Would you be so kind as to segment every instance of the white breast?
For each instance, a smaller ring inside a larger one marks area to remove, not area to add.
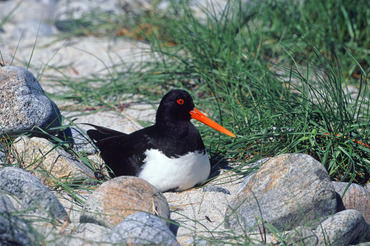
[[[210,173],[210,164],[209,159],[206,153],[196,152],[187,154],[178,158],[169,158],[157,149],[150,149],[145,152],[146,158],[142,170],[138,176],[139,177],[147,181],[157,188],[161,192],[176,188],[176,191],[180,191],[188,189],[206,180]]]

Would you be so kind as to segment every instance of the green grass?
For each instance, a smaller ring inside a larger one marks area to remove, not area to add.
[[[230,2],[225,11],[218,16],[211,10],[204,10],[206,19],[196,19],[185,1],[173,4],[167,12],[153,11],[142,17],[118,23],[102,22],[95,34],[99,35],[105,31],[112,33],[124,33],[127,37],[146,41],[159,56],[156,60],[145,62],[134,67],[128,67],[123,63],[109,69],[113,72],[106,78],[87,79],[78,83],[67,78],[57,81],[71,88],[62,98],[75,100],[77,105],[106,107],[116,109],[123,94],[130,93],[145,95],[150,100],[158,102],[162,95],[172,88],[184,88],[191,92],[198,107],[239,136],[236,140],[221,136],[205,126],[199,127],[212,156],[219,156],[245,164],[263,157],[293,152],[310,154],[326,167],[332,179],[338,181],[352,181],[364,185],[370,179],[370,149],[362,144],[370,144],[369,133],[369,94],[368,78],[369,70],[369,39],[367,24],[369,12],[365,7],[367,1],[361,1],[354,5],[347,1],[294,1],[287,4],[274,1],[263,1],[257,6],[247,8],[238,1]],[[103,80],[107,83],[98,85],[94,82]],[[355,93],[351,94],[348,88],[355,88]],[[80,33],[90,33],[81,28]],[[107,23],[112,25],[106,30]]]

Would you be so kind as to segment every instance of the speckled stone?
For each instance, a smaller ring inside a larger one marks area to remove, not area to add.
[[[0,189],[0,211],[1,209],[8,212],[14,212],[16,210],[13,203],[12,202],[9,197],[6,193],[3,193]]]
[[[138,212],[128,216],[106,236],[106,241],[116,244],[133,245],[169,245],[174,246],[179,244],[173,234],[167,226],[161,219],[154,215],[144,212]]]
[[[19,218],[0,208],[0,245],[5,246],[30,246],[35,245],[35,233],[32,234],[31,230],[28,224],[23,220]]]
[[[337,211],[337,196],[328,174],[323,165],[310,156],[303,154],[284,154],[270,159],[252,176],[241,191],[232,201],[226,212],[225,227],[242,230],[258,230],[257,225],[260,225],[262,219],[271,224],[280,230],[288,230],[298,226],[303,225],[309,221],[333,214]]]
[[[141,211],[153,214],[165,219],[169,219],[170,213],[169,207],[165,197],[153,186],[144,180],[133,176],[119,176],[104,183],[95,190],[89,197],[85,204],[80,220],[81,223],[94,223],[110,227],[117,226],[128,215]]]
[[[349,183],[343,182],[332,182],[337,193],[338,193],[341,197],[343,193],[346,189],[346,191],[342,199],[343,200],[343,204],[346,209],[354,209],[360,212],[363,216],[369,225],[370,223],[370,194],[365,188],[353,183],[347,188],[348,184]]]
[[[27,214],[34,215],[45,218],[66,220],[67,216],[67,212],[52,192],[46,187],[36,177],[24,170],[14,167],[7,167],[0,169],[0,189],[5,192],[15,197],[20,201],[21,210],[25,210]]]
[[[350,209],[339,212],[325,220],[318,226],[315,232],[319,239],[318,245],[328,245],[345,246],[359,243],[368,241],[370,237],[370,226],[368,225],[359,211],[351,209]]]
[[[61,125],[60,111],[56,105],[51,99],[47,97],[41,86],[33,74],[23,67],[13,66],[0,67],[0,134],[2,130],[8,133],[33,129],[36,125],[42,129],[47,129],[52,127],[56,127]]]
[[[24,168],[35,176],[44,184],[48,186],[53,186],[55,183],[55,178],[59,179],[61,178],[68,179],[70,181],[94,178],[94,172],[83,163],[74,158],[64,150],[60,148],[56,148],[54,144],[43,138],[34,137],[30,138],[26,136],[22,136],[15,139],[11,147],[13,151],[11,152],[19,155],[14,157],[15,161],[19,159],[22,160],[22,164]]]

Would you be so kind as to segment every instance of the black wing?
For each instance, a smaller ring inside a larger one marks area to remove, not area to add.
[[[87,132],[90,138],[92,138],[94,142],[101,152],[101,156],[106,164],[112,171],[114,176],[120,176],[125,175],[136,176],[140,171],[145,157],[144,152],[149,148],[153,148],[149,136],[145,134],[144,129],[131,134],[130,135],[103,127],[92,125],[97,130],[88,130]]]
[[[105,138],[118,136],[123,135],[127,135],[127,134],[111,129],[105,127],[99,126],[93,124],[85,123],[85,125],[88,125],[93,127],[97,130],[88,130],[87,132],[90,138],[96,141],[100,140]]]

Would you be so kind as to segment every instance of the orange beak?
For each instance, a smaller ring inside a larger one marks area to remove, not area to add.
[[[228,130],[217,123],[213,121],[206,116],[198,110],[195,107],[191,112],[190,110],[191,118],[192,118],[197,120],[209,126],[214,129],[227,135],[232,137],[236,137],[233,133]]]

